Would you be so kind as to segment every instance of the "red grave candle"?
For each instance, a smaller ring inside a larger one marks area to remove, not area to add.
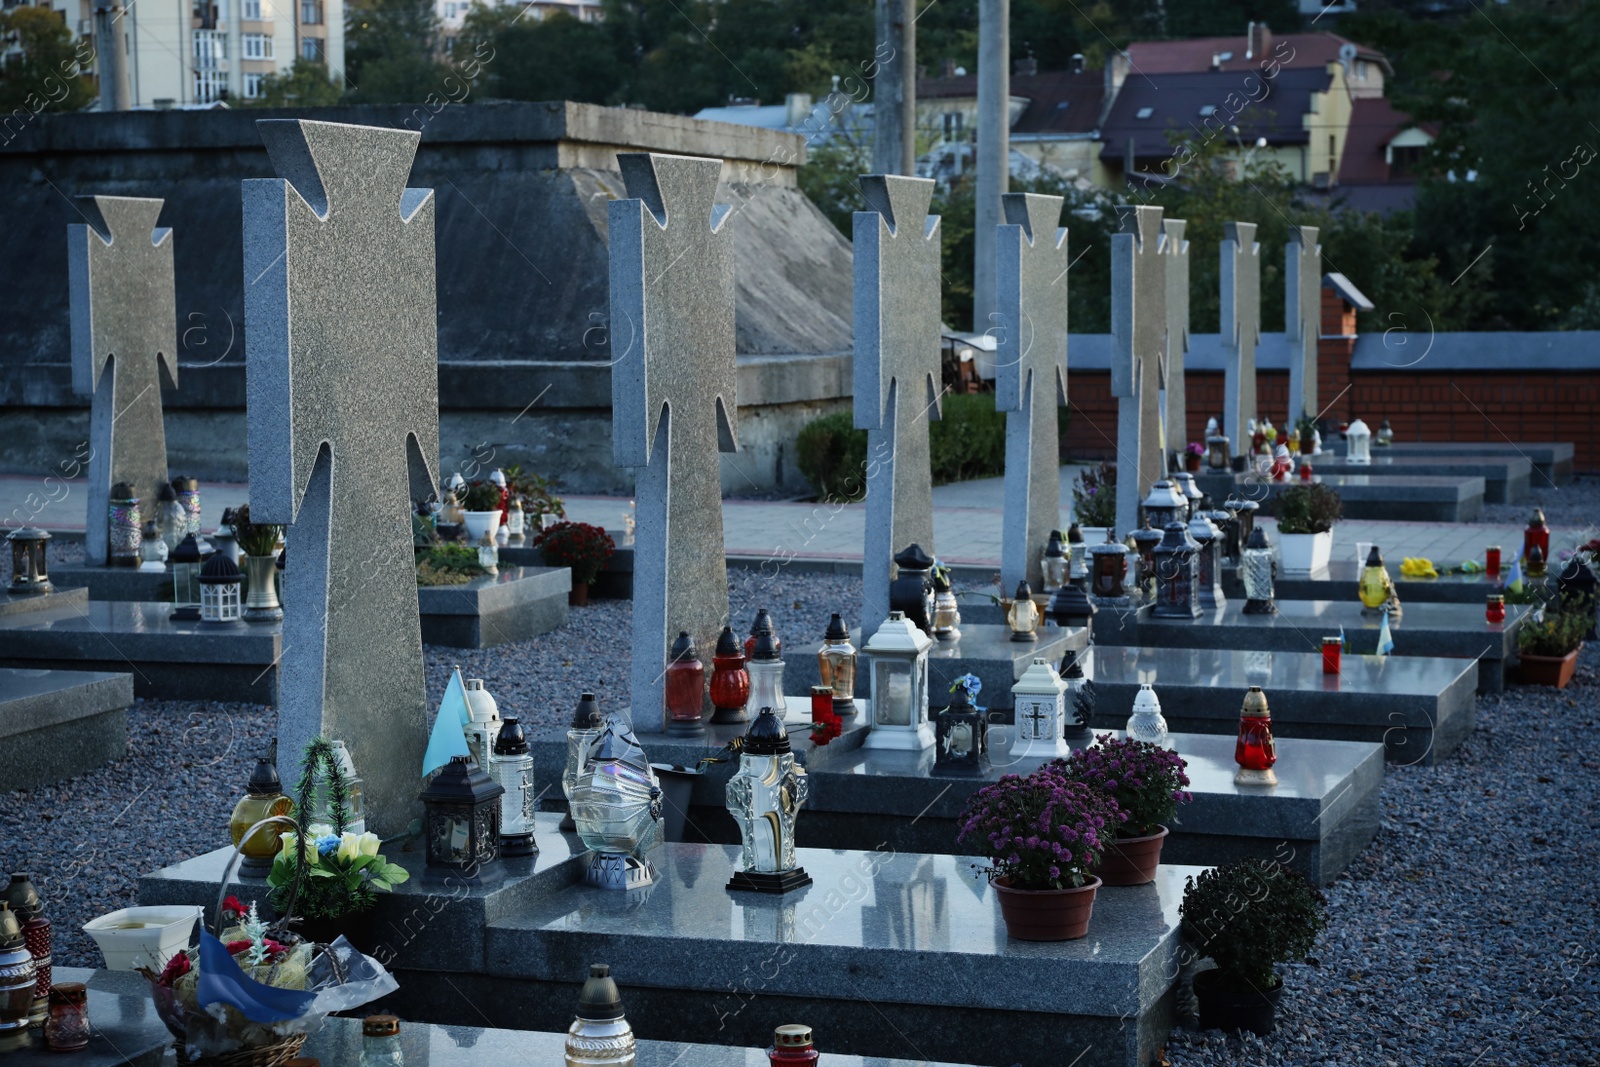
[[[1252,686],[1245,699],[1241,712],[1235,752],[1235,761],[1244,771],[1269,772],[1276,762],[1275,744],[1271,729],[1270,713],[1265,696],[1259,687]]]
[[[1322,655],[1323,673],[1337,675],[1341,673],[1342,642],[1338,636],[1325,636],[1322,640]]]
[[[715,721],[740,721],[750,695],[751,682],[740,643],[730,627],[725,626],[718,640],[713,661],[713,671],[710,683],[710,698],[717,713]]]
[[[702,723],[702,709],[705,692],[705,667],[699,659],[691,637],[686,631],[681,631],[672,648],[670,661],[664,674],[664,699],[669,719],[669,730],[696,731]]]
[[[1491,546],[1486,549],[1486,573],[1491,578],[1498,578],[1501,570],[1501,546]]]
[[[813,1065],[818,1063],[819,1054],[813,1047],[811,1027],[800,1024],[787,1024],[776,1028],[773,1046],[766,1050],[771,1067],[796,1067],[800,1065]]]
[[[1504,595],[1491,595],[1487,597],[1486,614],[1486,621],[1491,624],[1503,623],[1506,618]]]

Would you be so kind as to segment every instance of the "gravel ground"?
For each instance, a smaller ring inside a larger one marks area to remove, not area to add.
[[[1478,521],[1482,523],[1526,525],[1535,507],[1541,507],[1554,531],[1591,530],[1590,536],[1596,536],[1595,525],[1600,513],[1600,478],[1589,476],[1577,476],[1570,485],[1559,487],[1541,485],[1541,477],[1535,471],[1529,499],[1517,504],[1486,504]]]

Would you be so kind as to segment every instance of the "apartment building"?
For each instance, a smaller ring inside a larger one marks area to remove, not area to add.
[[[563,14],[584,22],[599,22],[603,16],[600,0],[435,0],[436,9],[442,25],[442,45],[448,52],[463,28],[465,18],[475,4],[486,4],[490,6],[515,6],[523,9],[522,18],[533,21],[543,20],[557,14]]]

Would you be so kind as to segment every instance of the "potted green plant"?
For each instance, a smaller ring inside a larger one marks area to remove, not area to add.
[[[466,488],[461,502],[464,521],[471,544],[477,545],[486,534],[492,539],[498,529],[502,517],[500,487],[488,481],[474,481]]]
[[[615,546],[611,537],[600,527],[584,523],[563,521],[546,528],[535,539],[534,544],[542,550],[546,565],[570,567],[572,574],[572,588],[568,598],[571,606],[587,605],[589,588],[613,553]]]
[[[1342,502],[1338,493],[1325,483],[1314,483],[1289,487],[1277,497],[1274,504],[1282,569],[1287,574],[1308,574],[1326,569],[1332,554],[1332,528],[1342,517]]]
[[[1520,659],[1519,678],[1525,684],[1565,688],[1573,677],[1577,656],[1593,616],[1592,607],[1588,612],[1578,611],[1561,612],[1546,610],[1540,616],[1525,618],[1517,632]]]
[[[1116,523],[1116,465],[1109,462],[1102,462],[1095,467],[1087,468],[1080,472],[1072,488],[1073,511],[1086,543],[1092,545],[1104,542],[1108,531]]]
[[[1185,761],[1175,752],[1145,741],[1117,737],[1108,733],[1097,736],[1094,745],[1074,751],[1064,765],[1068,777],[1112,798],[1122,817],[1095,873],[1108,886],[1142,885],[1154,881],[1168,827],[1164,825],[1172,819],[1180,803],[1190,802]]]
[[[959,819],[958,840],[971,845],[992,864],[986,871],[995,890],[1009,936],[1022,940],[1048,941],[1073,940],[1086,935],[1100,881],[1092,872],[1122,817],[1109,795],[1068,778],[1063,760],[1053,761],[1024,778],[1009,774],[973,793]]]
[[[255,523],[251,521],[249,504],[231,510],[230,527],[240,550],[247,589],[246,603],[242,615],[247,622],[266,622],[282,620],[283,613],[276,589],[276,556],[284,528],[281,524]]]
[[[535,531],[542,530],[550,519],[565,519],[564,502],[554,494],[554,480],[532,472],[524,473],[520,465],[513,465],[503,469],[511,497],[520,501],[528,522]]]
[[[1318,933],[1327,925],[1325,897],[1302,876],[1273,861],[1253,859],[1220,866],[1188,879],[1179,914],[1185,939],[1199,955],[1211,957],[1217,969],[1198,972],[1193,979],[1202,1029],[1247,1030],[1260,1036],[1271,1033],[1283,983],[1274,965],[1302,959],[1311,951]]]

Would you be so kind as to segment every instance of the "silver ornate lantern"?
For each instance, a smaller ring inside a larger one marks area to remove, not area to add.
[[[52,592],[53,588],[48,575],[47,547],[52,535],[43,529],[31,527],[20,527],[6,536],[11,548],[12,564],[12,578],[9,588],[10,593],[18,595],[40,595]]]
[[[593,692],[583,692],[575,709],[571,725],[566,734],[567,744],[567,755],[561,782],[563,792],[568,805],[568,814],[562,821],[559,828],[565,831],[575,830],[571,812],[577,782],[584,768],[589,750],[605,724]]]
[[[1189,534],[1198,546],[1196,554],[1197,562],[1197,589],[1199,608],[1210,610],[1223,606],[1227,602],[1222,588],[1220,552],[1222,533],[1212,521],[1210,509],[1196,508],[1193,513],[1188,529]]]
[[[803,767],[796,765],[785,726],[771,707],[763,707],[745,734],[737,771],[726,785],[727,808],[739,828],[743,845],[741,865],[727,885],[728,889],[781,894],[811,884],[812,880],[796,860],[794,837],[795,821],[809,793],[809,782]]]
[[[1244,614],[1275,614],[1277,610],[1274,600],[1274,587],[1276,560],[1273,550],[1266,537],[1264,529],[1259,527],[1254,529],[1244,550],[1241,565],[1241,576],[1247,600],[1243,610]]]
[[[1198,544],[1190,537],[1183,522],[1175,521],[1167,525],[1163,539],[1154,550],[1155,603],[1151,611],[1152,617],[1171,618],[1198,618],[1202,613],[1197,594],[1198,576]]]
[[[1164,529],[1167,524],[1176,521],[1187,521],[1189,508],[1187,496],[1170,481],[1164,479],[1155,482],[1142,505],[1147,523],[1155,529]]]
[[[472,878],[498,857],[501,820],[501,796],[505,790],[468,756],[457,756],[436,774],[420,795],[424,806],[423,829],[427,866],[466,874]]]
[[[659,782],[632,730],[618,718],[609,719],[590,749],[574,790],[573,815],[578,837],[595,853],[585,874],[585,883],[606,889],[627,890],[653,884],[655,868],[642,855],[656,839],[662,814],[662,793]]]

